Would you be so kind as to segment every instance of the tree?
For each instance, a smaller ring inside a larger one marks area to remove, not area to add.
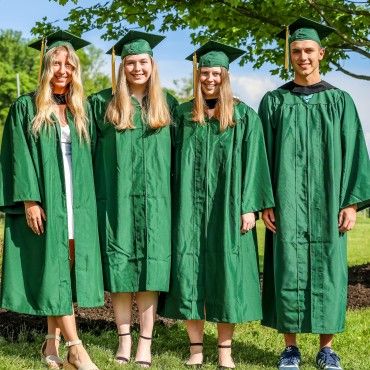
[[[370,75],[360,75],[342,66],[344,60],[349,59],[351,54],[357,54],[370,59],[370,44],[369,37],[370,13],[368,1],[329,0],[270,0],[266,1],[256,0],[186,0],[182,1],[172,0],[107,0],[87,6],[78,0],[52,0],[62,5],[69,3],[82,4],[72,9],[65,20],[70,22],[70,30],[79,33],[95,28],[104,29],[103,40],[116,39],[127,31],[129,25],[134,24],[149,31],[154,30],[154,25],[160,23],[159,31],[164,32],[172,30],[189,28],[193,31],[191,35],[193,43],[201,43],[210,38],[243,48],[247,52],[240,63],[253,63],[253,68],[260,68],[265,62],[278,66],[270,71],[274,74],[280,74],[284,79],[289,76],[282,68],[284,59],[283,42],[276,44],[275,37],[284,25],[290,24],[300,15],[315,19],[335,28],[336,32],[325,41],[328,50],[326,58],[320,67],[323,73],[334,69],[358,79],[370,80]],[[53,24],[45,17],[34,26],[33,32],[39,32]]]
[[[104,63],[103,56],[103,52],[99,49],[93,46],[94,45],[90,45],[85,48],[77,52],[79,56],[82,68],[82,78],[84,87],[84,91],[86,96],[110,86],[110,78],[105,74],[101,72]]]
[[[19,73],[21,94],[34,90],[37,84],[38,64],[38,55],[37,51],[27,47],[27,41],[22,38],[21,32],[9,30],[0,31],[0,123],[4,124],[10,105],[17,98],[16,74]]]
[[[0,125],[4,124],[9,108],[12,103],[17,97],[16,75],[18,72],[20,79],[20,93],[22,94],[34,91],[37,87],[40,56],[39,52],[27,46],[30,40],[23,39],[21,32],[10,30],[0,31]],[[110,83],[109,77],[100,71],[102,66],[103,60],[102,58],[103,52],[95,47],[91,45],[86,48],[77,52],[81,61],[82,71],[82,76],[85,92],[86,96],[101,89],[108,87]]]
[[[193,79],[191,75],[189,78],[185,78],[177,79],[173,80],[174,86],[175,84],[174,88],[165,88],[165,90],[175,97],[181,103],[188,101],[192,98],[193,94]]]

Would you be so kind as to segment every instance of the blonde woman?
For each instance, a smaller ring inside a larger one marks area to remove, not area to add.
[[[97,130],[97,141],[94,166],[95,172],[99,226],[102,252],[105,287],[111,294],[119,340],[116,361],[122,365],[130,361],[132,340],[130,330],[132,307],[132,300],[134,295],[138,306],[140,322],[140,333],[135,362],[143,367],[149,367],[151,363],[151,340],[157,305],[158,292],[168,291],[170,268],[170,182],[171,138],[170,133],[171,113],[177,103],[173,97],[163,92],[160,86],[157,65],[153,58],[153,49],[164,37],[130,30],[108,53],[118,53],[122,59],[120,63],[116,88],[104,90],[94,95],[90,99]]]
[[[274,205],[273,200],[261,123],[256,113],[244,103],[233,97],[228,71],[229,63],[243,54],[241,50],[210,41],[195,52],[200,61],[195,79],[195,99],[179,106],[176,112],[175,166],[173,201],[173,243],[170,290],[160,311],[161,316],[185,320],[190,341],[190,357],[186,365],[201,365],[203,361],[203,333],[205,320],[217,323],[219,366],[225,368],[235,368],[231,353],[231,346],[234,324],[261,318],[261,311],[257,245],[255,226],[255,213],[269,205]],[[193,60],[193,55],[187,58]]]
[[[92,370],[96,368],[78,337],[72,303],[76,301],[81,307],[94,307],[103,305],[103,287],[100,255],[97,230],[97,219],[91,156],[91,142],[87,107],[84,102],[79,59],[74,51],[89,43],[63,31],[59,31],[29,46],[45,51],[40,82],[36,92],[20,96],[11,107],[4,128],[0,166],[0,206],[6,214],[5,222],[4,253],[2,275],[1,307],[20,313],[48,316],[48,334],[41,350],[42,361],[50,368],[60,368],[63,363],[58,354],[61,332],[70,351],[64,364],[65,368]]]

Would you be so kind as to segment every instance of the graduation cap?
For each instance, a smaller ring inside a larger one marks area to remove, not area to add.
[[[223,67],[229,70],[229,64],[231,63],[245,53],[243,50],[223,44],[218,42],[213,41],[209,41],[203,45],[185,59],[188,60],[193,61],[193,85],[194,95],[195,95],[197,84],[197,69],[201,67]]]
[[[116,87],[115,57],[117,53],[123,58],[129,55],[146,54],[153,56],[153,52],[152,49],[160,43],[165,37],[160,35],[152,34],[144,32],[129,30],[112,48],[108,50],[106,54],[112,54],[112,94],[114,94]]]
[[[282,31],[277,34],[278,37],[286,40],[285,51],[285,68],[288,69],[289,65],[289,45],[293,42],[299,40],[311,40],[317,42],[321,46],[321,40],[331,34],[335,29],[304,17],[301,17],[289,25],[285,27]]]
[[[68,45],[69,46],[76,50],[80,49],[90,44],[91,43],[78,37],[66,31],[60,30],[43,37],[36,41],[29,44],[28,46],[37,50],[41,51],[40,56],[40,61],[39,76],[38,80],[40,80],[41,74],[43,57],[46,52],[55,47]]]

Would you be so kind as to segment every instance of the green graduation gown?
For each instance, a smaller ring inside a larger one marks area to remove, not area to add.
[[[261,103],[259,111],[263,124],[276,205],[275,210],[277,233],[267,232],[265,247],[263,303],[263,324],[285,333],[305,332],[327,334],[341,332],[344,328],[347,294],[347,268],[346,235],[338,232],[338,215],[341,209],[356,203],[359,211],[370,205],[370,162],[359,118],[354,103],[348,94],[323,82],[312,88],[318,90],[307,102],[295,90],[293,82],[265,95]]]
[[[107,106],[112,97],[112,89],[106,89],[90,97],[97,134],[97,141],[94,162],[99,228],[102,252],[105,289],[110,292],[167,291],[169,284],[171,245],[171,206],[170,183],[171,145],[170,126],[155,130],[151,129],[143,119],[142,108],[136,99],[132,97],[132,103],[135,108],[134,123],[135,129],[119,131],[104,119]],[[171,113],[177,105],[176,99],[166,93],[168,103]]]
[[[257,114],[242,102],[235,102],[234,111],[235,126],[220,132],[218,119],[206,119],[206,125],[196,124],[191,120],[193,101],[179,105],[176,116],[175,163],[175,173],[173,193],[173,245],[170,289],[159,312],[163,316],[180,319],[205,319],[209,321],[234,323],[261,319],[261,307],[256,229],[241,235],[241,215],[274,206],[261,122]]]
[[[92,307],[104,305],[102,270],[97,229],[97,216],[92,167],[91,145],[85,141],[80,141],[76,132],[71,113],[67,110],[67,118],[71,133],[72,153],[73,212],[74,221],[75,263],[71,274],[69,259],[69,249],[63,161],[60,145],[60,127],[58,123],[51,127],[42,129],[38,138],[31,134],[31,124],[36,112],[33,94],[27,94],[17,99],[10,109],[4,128],[0,164],[0,209],[6,213],[5,221],[4,246],[0,307],[21,313],[52,316],[72,314],[72,302],[74,298],[81,307]],[[45,233],[38,236],[27,226],[23,201],[38,201],[46,214]]]

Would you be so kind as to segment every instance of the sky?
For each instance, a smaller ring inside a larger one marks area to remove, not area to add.
[[[68,10],[76,5],[61,6],[53,1],[45,0],[11,0],[0,0],[0,29],[10,29],[21,31],[25,38],[32,38],[31,29],[43,16],[47,16],[49,21],[58,21],[55,23],[63,29],[69,26],[61,20],[68,14]],[[190,31],[184,30],[166,32],[166,39],[154,49],[154,54],[159,66],[162,85],[166,87],[173,87],[173,80],[191,76],[192,64],[184,59],[195,49],[190,40]],[[258,105],[262,97],[267,91],[272,90],[285,83],[275,76],[270,75],[268,66],[256,71],[249,64],[241,67],[236,62],[230,65],[231,80],[234,94],[253,108],[258,110]],[[350,93],[356,104],[362,123],[369,152],[370,152],[370,82],[352,78],[339,72],[331,72],[322,77],[329,83]],[[369,74],[370,64],[366,57],[354,56],[344,62],[343,67],[348,67],[356,73],[363,74]],[[105,51],[111,47],[114,42],[101,40],[102,31],[94,30],[83,34],[84,38]],[[109,74],[110,68],[110,58],[106,55],[106,73]],[[96,0],[82,0],[80,4],[87,5],[96,3]]]

